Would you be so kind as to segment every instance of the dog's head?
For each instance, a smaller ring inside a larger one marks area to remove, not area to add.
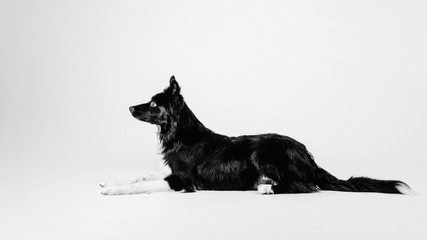
[[[139,120],[160,126],[161,127],[167,127],[168,124],[171,124],[172,119],[183,106],[183,98],[180,92],[180,86],[173,75],[170,79],[169,86],[164,91],[153,96],[151,100],[147,103],[129,107],[132,116]]]

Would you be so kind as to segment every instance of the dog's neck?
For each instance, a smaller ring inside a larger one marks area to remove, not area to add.
[[[179,149],[183,145],[191,145],[214,133],[207,128],[201,123],[190,109],[184,102],[180,110],[175,111],[174,114],[171,115],[166,124],[160,126],[159,136],[163,149],[163,153],[173,152]]]

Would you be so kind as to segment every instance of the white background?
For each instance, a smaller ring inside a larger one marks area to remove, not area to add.
[[[392,238],[401,239],[410,234],[411,239],[425,239],[427,212],[425,205],[427,130],[427,4],[423,1],[97,1],[86,1],[0,1],[0,227],[5,239],[115,239],[212,238],[247,238],[275,237],[295,239]],[[187,103],[206,126],[219,133],[233,135],[274,132],[290,136],[304,143],[314,155],[318,164],[340,178],[361,175],[384,179],[397,179],[407,181],[419,195],[399,196],[324,192],[319,194],[263,196],[250,192],[201,192],[194,194],[163,194],[111,197],[100,196],[97,184],[105,179],[139,175],[154,171],[160,159],[155,127],[133,119],[128,111],[129,106],[148,101],[151,96],[165,88],[171,75],[176,75]]]

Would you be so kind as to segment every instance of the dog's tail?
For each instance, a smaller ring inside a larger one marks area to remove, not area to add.
[[[323,169],[319,167],[317,173],[317,186],[322,190],[342,191],[353,192],[376,192],[381,193],[404,194],[408,194],[412,193],[412,192],[408,185],[402,181],[392,180],[379,180],[366,177],[352,177],[347,180],[341,180],[337,178],[328,172]]]

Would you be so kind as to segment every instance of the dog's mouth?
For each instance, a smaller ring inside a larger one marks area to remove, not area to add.
[[[149,122],[149,119],[146,117],[145,117],[139,113],[136,113],[132,114],[133,117],[141,121],[148,122]]]
[[[134,107],[130,107],[129,110],[131,112],[132,116],[138,120],[152,124],[156,124],[155,123],[149,116],[146,115],[148,114],[140,113],[142,112],[136,110]]]
[[[165,115],[157,114],[151,114],[150,112],[142,111],[138,110],[136,107],[129,107],[129,110],[133,117],[137,119],[138,120],[152,124],[159,125],[165,124],[167,121]]]
[[[133,107],[129,107],[129,110],[134,118],[135,118],[142,121],[146,121],[143,117],[143,115]]]

